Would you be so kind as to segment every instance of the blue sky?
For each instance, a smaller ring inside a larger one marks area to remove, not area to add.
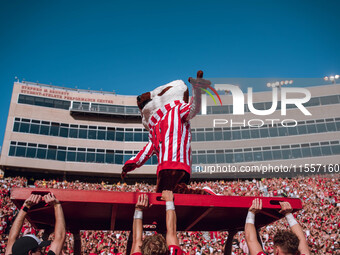
[[[0,126],[0,145],[4,134],[14,77],[29,81],[83,89],[88,89],[110,91],[114,90],[119,94],[131,94],[135,95],[176,79],[186,79],[200,69],[204,70],[206,77],[283,77],[318,78],[340,72],[340,48],[339,19],[340,1],[334,0],[323,1],[259,0],[209,1],[95,1],[30,1],[2,0],[0,4],[0,90],[0,112],[3,117]]]

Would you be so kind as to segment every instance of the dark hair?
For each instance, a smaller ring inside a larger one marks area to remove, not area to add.
[[[143,255],[165,255],[168,253],[167,249],[166,242],[165,238],[160,234],[156,234],[156,235],[149,236],[144,239],[141,247],[141,251]]]
[[[274,246],[277,246],[281,248],[283,252],[287,253],[296,254],[297,254],[298,251],[299,241],[298,237],[291,231],[283,230],[279,230],[274,237]]]

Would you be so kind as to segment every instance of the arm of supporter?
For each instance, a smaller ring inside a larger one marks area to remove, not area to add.
[[[139,195],[138,200],[135,207],[135,211],[133,223],[133,239],[132,243],[131,254],[136,253],[141,253],[142,238],[143,232],[142,218],[143,216],[143,210],[148,207],[148,198],[147,194],[141,194],[143,195]]]
[[[168,246],[173,245],[179,246],[179,241],[177,237],[177,221],[176,214],[174,206],[174,199],[173,192],[168,190],[164,190],[162,193],[162,200],[166,201],[166,226],[167,230],[166,237],[166,241]]]
[[[141,166],[152,156],[154,152],[153,147],[151,140],[149,140],[149,141],[139,153],[135,156],[126,161],[122,169],[122,177],[123,179],[126,175],[126,173],[132,171],[137,168]]]
[[[299,241],[299,246],[298,248],[300,253],[305,255],[309,255],[310,251],[308,245],[305,235],[301,226],[296,220],[292,213],[293,210],[289,202],[280,202],[281,208],[280,213],[284,214],[288,222],[293,233],[298,237]]]
[[[51,244],[50,247],[49,251],[52,251],[57,255],[61,254],[62,249],[64,245],[65,237],[66,239],[66,226],[62,207],[60,203],[52,193],[48,194],[44,196],[44,201],[48,204],[54,207],[55,217],[54,239]]]
[[[12,247],[14,243],[18,237],[22,228],[23,223],[27,214],[27,210],[31,208],[34,205],[38,204],[41,200],[41,196],[32,194],[28,199],[26,199],[15,220],[11,228],[8,239],[5,255],[11,254],[12,252]]]
[[[245,225],[245,238],[251,255],[256,255],[263,251],[262,247],[259,241],[258,242],[257,232],[255,226],[255,216],[262,208],[262,200],[261,200],[257,198],[255,199],[254,199],[250,208],[249,208],[247,217]]]

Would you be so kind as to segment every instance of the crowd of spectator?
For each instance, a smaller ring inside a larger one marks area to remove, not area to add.
[[[299,177],[291,179],[284,179],[278,178],[247,181],[242,180],[234,181],[216,181],[192,182],[188,187],[193,188],[202,188],[207,186],[217,193],[230,196],[281,196],[299,198],[303,201],[303,210],[296,212],[295,216],[304,229],[312,254],[335,254],[339,253],[340,227],[340,175],[329,176]],[[82,254],[125,254],[129,231],[81,231]],[[223,248],[228,236],[228,232],[180,232],[178,235],[181,249],[187,254],[223,254]],[[88,183],[77,181],[38,180],[33,184],[38,188],[72,189],[77,190],[101,190],[135,192],[154,192],[156,186],[140,182],[130,185],[120,182],[113,184],[103,183]],[[27,187],[27,179],[20,177],[6,178],[0,180],[0,253],[3,253],[11,224],[18,211],[10,199],[10,190],[15,187]],[[265,252],[271,253],[273,249],[273,234],[278,229],[287,228],[286,221],[280,220],[261,229],[260,234],[263,240]],[[234,236],[233,249],[234,254],[247,254],[248,249],[243,232],[239,232]],[[63,254],[73,254],[73,242],[74,236],[68,232],[63,250]],[[22,233],[34,233],[41,237],[44,230],[34,230],[27,221],[22,228]],[[152,232],[145,232],[146,236]]]

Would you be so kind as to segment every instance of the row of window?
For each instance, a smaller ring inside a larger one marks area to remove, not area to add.
[[[103,113],[107,113],[125,115],[131,115],[140,116],[139,110],[137,106],[125,106],[102,104],[83,102],[73,102],[65,100],[46,98],[34,96],[20,94],[18,99],[18,103],[24,104],[35,105],[45,107],[55,108],[69,110],[76,110],[94,112]],[[302,104],[306,107],[326,105],[333,104],[340,104],[340,95],[331,95],[329,96],[315,97],[311,98],[309,102]],[[207,106],[207,114],[232,114],[233,110],[233,105],[225,105],[221,106]],[[258,103],[254,103],[254,108],[258,110],[267,110],[271,108],[273,102],[260,102]],[[292,108],[296,108],[296,105],[288,104],[286,109]],[[245,112],[250,112],[246,103],[244,107]],[[281,109],[281,101],[278,102],[277,110]]]
[[[220,130],[200,132],[192,132],[192,141],[202,142],[205,141],[235,140],[255,139],[262,138],[267,138],[289,136],[299,135],[312,134],[327,132],[333,132],[340,131],[340,121],[334,121],[330,122],[327,122],[311,124],[299,124],[296,126],[291,126],[287,127],[281,126],[277,126],[266,128],[256,128],[233,130],[230,131]]]
[[[273,160],[290,159],[338,155],[340,154],[340,146],[339,141],[328,141],[324,142],[320,142],[300,144],[273,146],[250,148],[237,149],[215,150],[205,150],[193,151],[192,160],[193,164],[235,163],[244,162],[267,161]],[[115,164],[122,164],[132,156],[139,152],[135,151],[109,150],[88,148],[80,148],[30,143],[12,141],[10,145],[9,156],[43,159],[72,162],[100,163]],[[157,158],[154,154],[146,164],[149,165],[157,165]]]
[[[130,128],[119,128],[95,126],[79,125],[60,123],[36,120],[24,119],[15,118],[13,129],[14,132],[18,132],[36,134],[52,136],[57,136],[67,138],[92,139],[98,140],[121,141],[139,141],[137,142],[148,141],[149,136],[147,131],[141,128],[136,129]]]
[[[148,141],[148,131],[141,128],[118,128],[98,126],[79,125],[53,122],[52,122],[21,118],[15,118],[13,129],[14,132],[18,132],[70,138],[119,141],[130,142],[139,142]],[[303,121],[298,123],[307,123],[305,124],[299,124],[294,127],[285,127],[280,125],[276,125],[272,127],[258,128],[241,127],[223,128],[198,128],[192,130],[192,141],[196,142],[209,141],[232,140],[251,139],[297,135],[311,134],[327,132],[333,132],[340,131],[340,118],[331,118],[329,119],[323,119]]]
[[[54,108],[60,109],[69,110],[71,105],[71,101],[57,99],[41,97],[26,95],[20,94],[18,98],[18,103],[23,104],[33,105],[45,107]]]
[[[63,161],[72,162],[95,163],[122,164],[129,159],[140,151],[107,150],[103,149],[83,148],[60,146],[41,144],[11,141],[9,153],[9,156],[32,158],[41,159]],[[148,165],[157,165],[157,158],[154,154],[146,163]]]
[[[113,105],[103,104],[83,102],[78,102],[72,101],[70,110],[77,111],[95,112],[102,113],[116,114],[127,115],[131,115],[140,116],[140,111],[138,107],[134,106],[123,106]]]
[[[336,155],[340,155],[340,146],[338,141],[331,142],[333,143],[328,142],[320,143],[324,145],[322,145],[299,147],[283,148],[273,149],[269,147],[263,147],[268,149],[260,150],[250,150],[250,148],[246,149],[239,149],[239,151],[235,150],[231,153],[222,152],[214,151],[214,153],[207,153],[210,151],[201,154],[199,153],[192,155],[192,164],[206,164],[229,163],[254,162],[259,161],[267,161],[276,160],[293,159]]]
[[[25,104],[34,105],[44,107],[54,108],[68,110],[73,110],[90,111],[95,112],[115,114],[122,115],[131,115],[140,116],[140,112],[138,106],[127,106],[113,105],[101,104],[82,102],[73,102],[66,100],[55,99],[26,95],[20,94],[18,98],[18,103]]]

